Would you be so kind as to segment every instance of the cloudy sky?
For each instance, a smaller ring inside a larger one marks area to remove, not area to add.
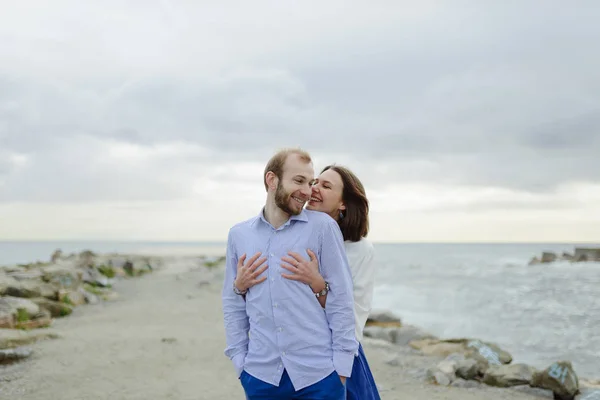
[[[353,1],[236,1],[36,1],[4,2],[0,16],[0,239],[83,239],[224,240],[231,224],[257,214],[265,199],[261,173],[270,155],[279,147],[300,146],[312,153],[317,170],[332,162],[348,165],[364,181],[371,203],[372,241],[600,241],[600,4],[596,1]]]

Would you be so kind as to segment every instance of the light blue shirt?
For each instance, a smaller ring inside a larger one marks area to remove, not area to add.
[[[285,368],[295,389],[299,390],[320,381],[335,370],[341,376],[349,377],[359,344],[355,337],[355,324],[353,310],[353,286],[342,235],[337,222],[325,213],[303,210],[301,214],[292,217],[277,230],[265,220],[262,212],[257,216],[234,226],[229,232],[226,259],[226,271],[222,295],[227,347],[225,353],[233,362],[239,377],[243,370],[262,381],[278,386]],[[289,272],[281,267],[281,258],[291,251],[297,252],[308,260],[307,249],[311,249],[319,259],[320,272],[330,286],[325,309],[321,307],[311,288],[304,283],[284,278],[280,274]],[[258,251],[267,257],[268,269],[262,274],[267,276],[267,280],[249,289],[245,300],[233,292],[233,282],[237,273],[237,259],[246,253],[248,259]]]

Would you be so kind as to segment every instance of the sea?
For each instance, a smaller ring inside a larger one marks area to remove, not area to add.
[[[600,244],[539,244],[438,244],[434,243],[402,244],[375,243],[378,270],[373,305],[374,309],[386,309],[398,314],[406,324],[415,325],[440,337],[447,338],[469,337],[496,343],[512,354],[515,363],[526,363],[542,370],[559,360],[570,360],[579,376],[592,379],[600,379],[600,263],[579,263],[561,262],[529,266],[528,262],[534,256],[540,256],[542,251],[573,252],[575,247],[600,247]],[[226,243],[216,242],[191,243],[137,242],[0,242],[0,265],[46,261],[55,249],[60,248],[66,253],[77,252],[88,249],[98,252],[120,252],[163,255],[173,254],[188,255],[224,255]]]

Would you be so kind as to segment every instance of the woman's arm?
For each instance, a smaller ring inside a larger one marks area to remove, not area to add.
[[[362,337],[362,333],[371,310],[375,283],[376,266],[375,261],[375,252],[371,243],[367,242],[364,247],[360,249],[361,254],[358,254],[357,257],[352,257],[352,261],[351,269],[353,273],[353,288],[355,315],[355,321],[357,329],[360,333],[360,337]]]

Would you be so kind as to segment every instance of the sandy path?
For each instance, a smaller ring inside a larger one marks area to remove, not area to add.
[[[0,370],[0,398],[32,400],[171,399],[243,399],[244,395],[229,360],[222,354],[225,344],[221,310],[219,277],[210,280],[214,283],[198,284],[207,278],[206,273],[201,271],[180,272],[188,269],[180,265],[178,270],[164,270],[142,278],[118,282],[117,290],[121,296],[118,300],[79,308],[70,317],[56,320],[52,329],[62,335],[61,339],[40,342],[34,345],[35,355],[28,361]],[[460,400],[541,399],[536,396],[516,390],[485,388],[469,389],[431,386],[414,377],[407,371],[427,362],[423,357],[401,353],[399,366],[391,366],[384,362],[392,356],[389,347],[367,344],[365,349],[378,383],[382,388],[382,397],[387,400],[428,399],[453,399]],[[162,341],[173,337],[175,341]]]

